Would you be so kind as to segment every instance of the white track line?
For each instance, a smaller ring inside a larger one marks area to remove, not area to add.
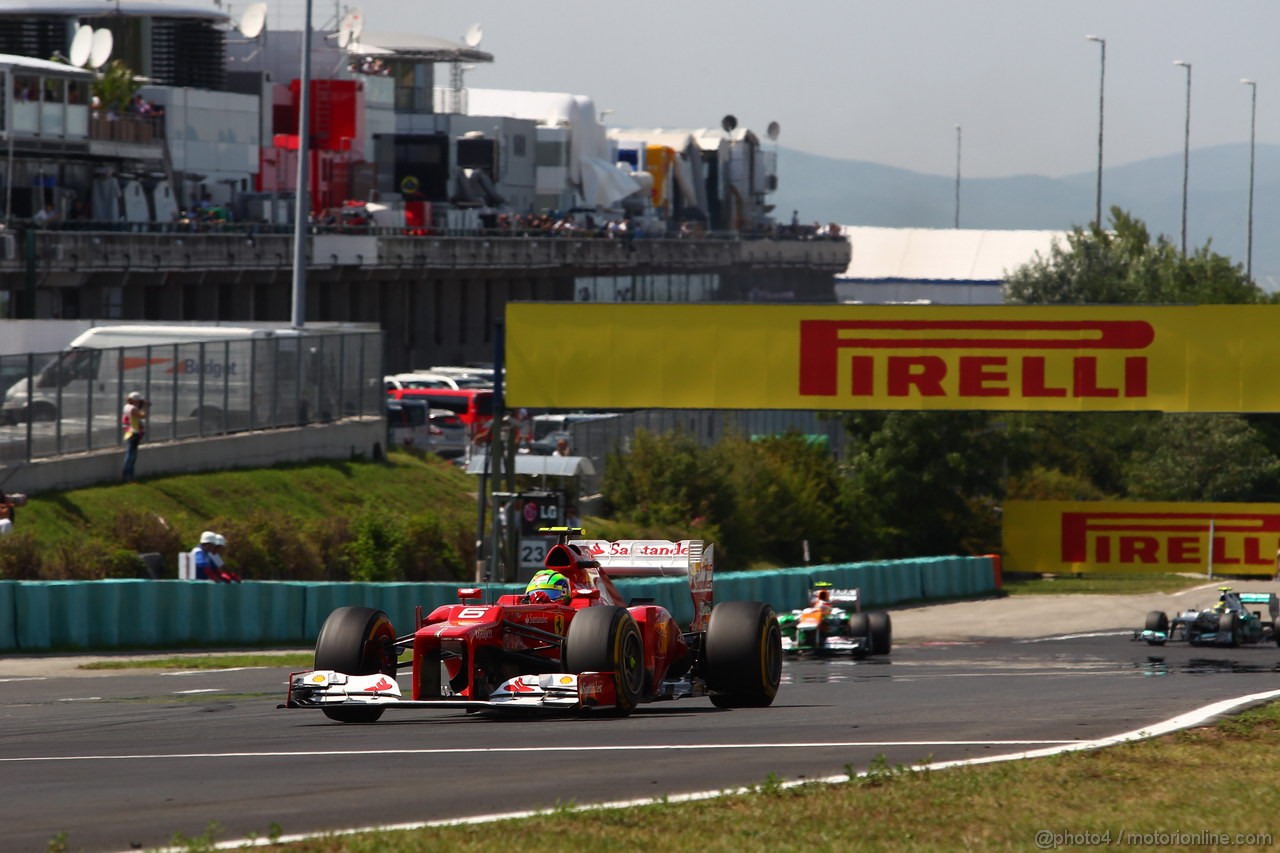
[[[501,754],[666,751],[809,749],[909,746],[987,746],[1058,745],[1080,743],[1072,740],[1023,740],[975,740],[809,742],[686,744],[664,744],[577,746],[437,748],[405,749],[331,750],[320,751],[123,754],[94,754],[59,756],[0,757],[0,763],[46,763],[80,761],[130,761],[135,760],[240,758],[253,757],[292,758],[326,758],[346,756],[408,756],[442,754]]]
[[[1109,631],[1104,631],[1088,633],[1078,633],[1031,639],[1014,640],[1015,644],[1029,644],[1067,640],[1074,639],[1119,636],[1131,635],[1135,632],[1131,630],[1113,630]]]
[[[298,842],[327,837],[338,837],[378,831],[409,831],[435,827],[482,824],[566,812],[578,813],[604,809],[618,809],[657,804],[698,801],[751,792],[751,787],[735,788],[566,807],[559,807],[407,823],[305,833],[272,838],[252,837],[216,843],[211,849],[230,850]],[[1065,752],[1088,750],[1159,736],[1207,722],[1220,715],[1280,697],[1280,690],[1272,690],[1220,701],[1188,712],[1145,728],[1090,741],[1059,742],[1054,746],[1043,749],[912,766],[912,770],[926,769],[933,770],[1051,756]],[[851,780],[848,774],[814,780],[798,780],[780,783],[780,787],[788,788],[809,784],[843,784]],[[155,853],[185,853],[185,848],[163,848]],[[718,748],[740,748],[748,745],[723,745]],[[614,749],[618,747],[598,747],[589,749]],[[840,744],[824,744],[828,748]],[[791,744],[791,748],[805,745]]]

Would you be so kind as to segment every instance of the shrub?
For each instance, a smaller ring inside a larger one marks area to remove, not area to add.
[[[39,578],[41,565],[40,549],[35,535],[29,531],[19,529],[0,539],[0,579],[17,580],[31,580]]]
[[[116,510],[109,536],[117,548],[132,549],[135,555],[139,553],[157,552],[173,559],[185,546],[180,533],[171,527],[164,518],[151,512],[126,507]]]

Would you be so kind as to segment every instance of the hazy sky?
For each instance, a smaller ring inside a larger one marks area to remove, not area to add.
[[[458,40],[470,24],[480,22],[486,35],[481,46],[496,58],[466,75],[468,86],[556,91],[591,95],[612,126],[716,127],[726,112],[761,135],[770,121],[781,122],[780,146],[823,155],[876,162],[934,174],[955,174],[956,124],[962,129],[962,172],[968,177],[1089,172],[1097,167],[1100,46],[1085,34],[1106,37],[1105,166],[1183,151],[1187,71],[1172,64],[1179,58],[1192,63],[1191,148],[1249,140],[1250,88],[1238,82],[1244,76],[1258,81],[1257,142],[1280,138],[1280,83],[1280,3],[1275,0],[867,0],[642,0],[626,3],[585,0],[366,0],[362,6],[369,29],[394,29]],[[302,0],[273,0],[270,26],[301,25]],[[312,13],[317,27],[333,24],[337,4],[317,2]]]

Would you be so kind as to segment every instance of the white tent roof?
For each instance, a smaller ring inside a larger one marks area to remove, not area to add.
[[[358,38],[347,46],[347,51],[352,54],[375,55],[393,55],[397,57],[436,62],[494,62],[493,55],[469,46],[439,38],[402,32],[370,31],[365,29]]]
[[[873,281],[1003,281],[1011,271],[1033,260],[1037,253],[1045,257],[1055,243],[1066,247],[1067,232],[1061,231],[892,228],[861,226],[841,226],[852,247],[851,262],[839,279]]]
[[[522,475],[564,477],[573,477],[581,475],[592,475],[596,473],[591,458],[585,457],[548,455],[520,454],[515,457],[515,474]],[[470,460],[466,470],[467,474],[481,474],[486,472],[486,455],[475,455]]]
[[[0,54],[0,65],[16,67],[20,70],[27,69],[37,72],[54,72],[64,77],[73,78],[93,79],[95,75],[93,71],[85,68],[79,68],[63,63],[18,55]]]

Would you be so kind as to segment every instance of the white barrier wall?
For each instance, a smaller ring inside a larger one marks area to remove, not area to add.
[[[383,417],[350,418],[337,423],[246,433],[184,441],[145,443],[139,449],[137,476],[142,480],[155,475],[270,466],[284,462],[300,462],[325,459],[374,458],[384,450],[386,424]],[[121,449],[34,461],[21,465],[5,482],[5,490],[33,495],[119,481],[123,453]]]

